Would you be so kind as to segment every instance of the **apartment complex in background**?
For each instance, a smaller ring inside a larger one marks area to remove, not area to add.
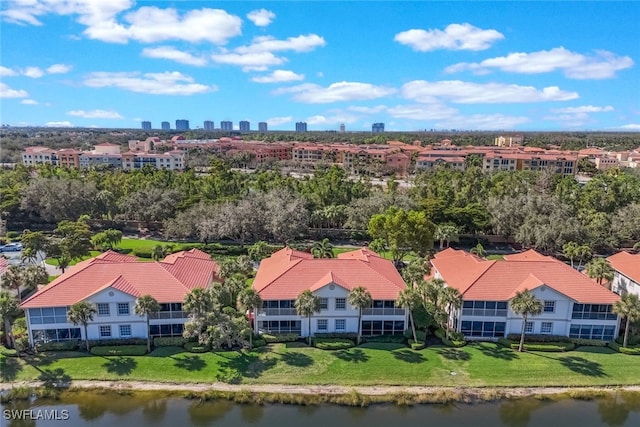
[[[207,131],[212,131],[215,129],[214,122],[210,120],[206,120],[205,122],[204,120],[204,130]]]
[[[307,123],[305,122],[296,122],[295,127],[296,132],[307,132]]]
[[[250,130],[250,122],[245,120],[239,122],[239,130],[242,132],[249,132]]]
[[[220,124],[220,129],[223,131],[232,131],[233,129],[233,122],[231,121],[221,121]]]
[[[163,121],[161,124],[161,129],[164,131],[170,130],[170,123],[167,121]]]
[[[141,124],[142,129],[145,130],[151,130],[152,128],[151,122],[149,121],[142,121]]]
[[[385,132],[385,127],[384,123],[373,123],[372,126],[372,132],[375,133]]]
[[[494,141],[494,145],[500,147],[517,147],[523,144],[525,138],[521,135],[509,136],[505,136],[501,135],[501,136],[496,137]]]
[[[180,119],[176,120],[176,130],[180,131],[183,130],[188,130],[190,129],[189,124],[189,120],[183,119]]]
[[[268,126],[267,122],[259,122],[258,125],[258,131],[261,132],[267,132],[268,130]]]

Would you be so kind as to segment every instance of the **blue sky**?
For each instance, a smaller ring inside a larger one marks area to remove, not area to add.
[[[293,130],[297,121],[307,121],[309,130],[337,130],[342,123],[351,131],[370,130],[373,122],[384,122],[387,130],[454,129],[477,130],[640,130],[640,2],[513,2],[297,1],[259,2],[91,0],[1,0],[0,122],[16,126],[59,126],[140,128],[140,120],[148,120],[158,129],[161,121],[190,120],[191,128],[202,127],[204,120],[233,120],[236,129],[240,120],[249,120],[253,130],[259,121],[267,121],[271,130]]]

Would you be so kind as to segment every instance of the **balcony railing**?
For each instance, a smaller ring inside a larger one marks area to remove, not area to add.
[[[368,308],[362,310],[362,316],[400,316],[405,314],[405,308]]]
[[[149,319],[174,319],[187,318],[189,315],[189,313],[185,311],[174,311],[170,312],[163,312],[153,313],[149,314]]]
[[[507,309],[479,309],[467,308],[462,310],[462,315],[469,316],[484,316],[503,317],[507,315]]]
[[[295,308],[264,308],[258,311],[258,316],[262,316],[264,315],[268,316],[289,315],[296,315],[297,313]]]

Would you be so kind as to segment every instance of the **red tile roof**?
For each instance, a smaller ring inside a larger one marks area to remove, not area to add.
[[[294,299],[304,290],[317,290],[329,284],[334,283],[348,290],[361,286],[365,287],[371,294],[373,299],[388,300],[396,300],[398,293],[407,287],[391,261],[382,258],[376,253],[364,248],[340,254],[336,259],[314,259],[311,254],[284,248],[261,262],[253,286],[260,294],[263,300]]]
[[[448,249],[437,254],[431,263],[448,285],[457,289],[462,293],[465,300],[482,300],[505,301],[511,299],[518,291],[531,290],[543,285],[553,289],[580,303],[613,304],[619,297],[569,266],[551,257],[544,256],[532,250],[519,254],[505,256],[503,261],[488,261],[463,251]]]
[[[632,254],[622,251],[607,258],[613,268],[637,283],[640,283],[640,253]]]
[[[68,269],[65,273],[24,301],[20,307],[24,308],[47,307],[72,305],[108,288],[112,288],[136,297],[149,294],[161,303],[178,302],[183,300],[186,294],[193,289],[206,287],[213,281],[219,281],[216,275],[219,269],[219,265],[206,254],[198,250],[192,250],[171,255],[161,262],[139,262],[137,258],[108,251],[96,257],[83,261]]]
[[[0,275],[4,274],[9,265],[9,261],[5,258],[1,256],[0,257]]]

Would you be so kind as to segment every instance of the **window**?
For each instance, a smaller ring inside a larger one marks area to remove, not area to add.
[[[183,330],[183,324],[163,324],[161,325],[150,325],[150,335],[155,336],[165,337],[178,336],[182,336]]]
[[[395,335],[404,333],[405,327],[404,321],[362,321],[362,336],[389,335]]]
[[[63,328],[65,329],[60,329],[32,330],[32,334],[34,343],[38,343],[54,341],[56,342],[60,341],[73,340],[77,340],[81,339],[81,333],[80,328]]]
[[[541,333],[544,334],[551,334],[553,330],[553,323],[551,322],[542,322],[541,325]]]
[[[569,337],[574,338],[595,339],[607,341],[612,341],[614,338],[615,326],[591,325],[571,325]]]
[[[320,331],[326,331],[328,327],[328,323],[327,319],[318,319],[317,322],[317,329]]]
[[[104,325],[99,327],[100,335],[101,338],[107,337],[111,337],[111,326],[109,325]]]
[[[258,326],[260,331],[271,333],[301,333],[301,321],[291,321],[288,320],[284,321],[260,321]]]
[[[338,310],[345,310],[346,308],[346,299],[344,298],[336,298],[335,303],[335,309]]]
[[[526,322],[525,329],[525,333],[533,333],[534,327],[534,322]]]
[[[108,316],[110,315],[109,304],[107,303],[98,303],[97,306],[97,311],[98,316]]]
[[[600,304],[582,304],[574,303],[572,311],[572,319],[587,319],[610,320],[617,320],[617,315],[612,312],[612,305]]]
[[[53,308],[41,308],[29,309],[29,320],[31,325],[41,324],[64,323],[68,323],[67,316],[67,307],[57,307]]]
[[[484,316],[501,317],[507,315],[507,301],[463,301],[463,315],[474,316]]]
[[[338,331],[344,331],[346,328],[346,320],[344,319],[336,319],[335,322],[335,330]]]
[[[128,315],[130,314],[129,307],[129,303],[118,303],[117,305],[118,315],[120,316],[124,315]]]
[[[547,313],[554,313],[555,311],[555,301],[544,301],[544,312]]]
[[[320,298],[320,309],[323,310],[327,310],[328,308],[328,299],[326,298]]]
[[[130,337],[131,335],[131,325],[119,325],[120,337]]]

